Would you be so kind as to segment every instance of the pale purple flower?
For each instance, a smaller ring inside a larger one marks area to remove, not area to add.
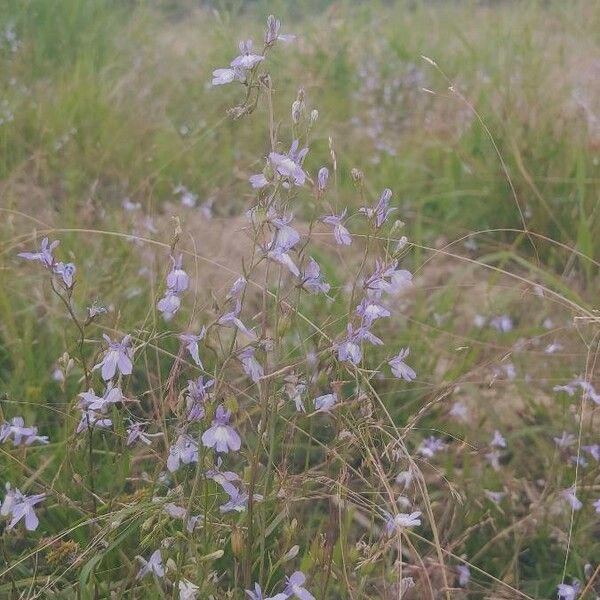
[[[358,365],[362,359],[362,351],[359,343],[360,339],[353,330],[352,325],[348,323],[347,328],[347,334],[345,339],[340,342],[335,344],[335,348],[337,352],[338,360],[345,362],[350,362],[355,365]]]
[[[200,420],[204,417],[205,413],[204,403],[208,393],[209,388],[214,385],[214,380],[210,379],[204,382],[204,378],[201,375],[196,381],[189,380],[188,383],[186,401],[186,420],[189,422],[196,422]]]
[[[218,85],[222,85],[230,83],[236,80],[242,82],[243,82],[247,79],[243,70],[239,68],[221,68],[213,70],[213,74],[212,85],[214,86]]]
[[[172,444],[169,450],[169,455],[167,461],[167,468],[170,472],[174,472],[178,470],[181,464],[187,465],[198,461],[198,449],[196,441],[192,437],[187,434],[180,434],[174,444]]]
[[[106,382],[114,377],[118,369],[122,375],[130,375],[132,372],[132,362],[133,350],[130,344],[131,338],[128,334],[119,342],[113,342],[109,336],[102,334],[108,345],[108,349],[104,356],[103,360],[94,367],[95,370],[101,368],[102,377]]]
[[[179,594],[179,600],[196,600],[197,596],[199,592],[199,587],[188,580],[184,579],[180,579],[178,584]]]
[[[62,277],[63,282],[67,288],[71,288],[73,285],[73,277],[75,273],[76,269],[75,265],[72,263],[68,263],[58,262],[54,267],[54,273],[58,274]]]
[[[155,550],[147,561],[143,557],[139,556],[137,558],[142,563],[142,567],[139,571],[136,577],[137,580],[143,579],[146,575],[151,574],[155,575],[160,578],[164,577],[165,573],[164,567],[162,563],[162,558],[160,550]]]
[[[234,481],[239,481],[240,479],[239,475],[232,471],[221,471],[222,461],[221,457],[218,457],[217,464],[215,467],[210,469],[206,471],[206,477],[213,480],[217,483],[222,486],[226,483],[230,483]]]
[[[25,427],[23,417],[16,416],[9,422],[5,422],[0,425],[0,442],[6,442],[12,435],[13,446],[18,446],[22,444],[28,446],[36,442],[44,444],[48,443],[48,436],[37,436],[38,428],[34,426]]]
[[[469,583],[471,575],[470,570],[468,565],[459,565],[456,567],[458,582],[458,586],[465,587]]]
[[[600,499],[599,499],[595,501],[594,501],[592,505],[594,508],[596,513],[600,513]]]
[[[413,275],[408,270],[400,269],[392,272],[390,276],[390,280],[389,284],[386,289],[387,292],[393,295],[395,295],[412,286],[413,284]]]
[[[94,302],[91,306],[87,307],[88,319],[91,320],[95,318],[97,316],[103,314],[108,313],[108,309],[106,307],[100,306],[98,305]]]
[[[206,335],[206,331],[205,327],[203,327],[198,335],[192,334],[182,334],[178,337],[184,345],[186,349],[198,367],[203,369],[203,365],[201,360],[199,356],[199,343]]]
[[[235,307],[233,310],[221,316],[217,321],[220,325],[228,327],[235,327],[251,339],[256,339],[256,334],[247,328],[239,318],[238,316],[241,311],[241,302],[237,299]]]
[[[235,298],[236,299],[240,298],[247,284],[247,280],[242,276],[237,279],[232,285],[226,297],[227,300]]]
[[[491,444],[492,447],[502,448],[506,448],[507,444],[505,439],[502,435],[498,430],[495,430],[493,438],[490,444]]]
[[[57,240],[50,243],[47,237],[42,240],[40,252],[23,252],[18,254],[19,257],[32,261],[38,261],[48,268],[52,268],[54,264],[54,258],[51,252],[61,243]]]
[[[559,600],[575,600],[578,595],[580,590],[580,586],[579,582],[573,582],[572,585],[562,583],[558,585],[557,592]]]
[[[269,221],[276,229],[276,235],[272,242],[268,246],[268,248],[276,247],[286,252],[295,246],[300,240],[300,234],[290,224],[293,219],[293,215],[287,215],[279,216],[274,213],[268,215]]]
[[[287,600],[288,596],[282,593],[279,593],[274,596],[268,598],[264,596],[261,588],[259,584],[255,583],[254,587],[254,591],[250,590],[245,590],[246,593],[251,600]]]
[[[24,519],[25,528],[29,531],[35,531],[39,524],[39,520],[34,511],[34,506],[45,499],[46,494],[39,494],[28,496],[21,493],[19,489],[11,489],[10,484],[6,483],[6,494],[0,510],[0,516],[10,516],[11,518],[6,528],[8,530],[13,529],[21,519]]]
[[[600,462],[600,444],[591,444],[593,445],[588,445],[581,447],[584,451],[589,453],[596,462]]]
[[[166,503],[163,508],[166,513],[173,518],[178,519],[182,519],[184,522],[186,530],[190,533],[192,533],[196,526],[198,521],[203,515],[199,515],[191,516],[187,519],[185,518],[187,513],[186,508],[178,506],[173,503]]]
[[[284,266],[295,276],[298,277],[300,276],[300,272],[298,268],[295,264],[292,259],[286,251],[276,245],[271,248],[267,248],[266,254],[267,258]]]
[[[558,385],[554,386],[553,391],[559,392],[562,391],[566,392],[569,396],[573,396],[576,390],[576,383],[572,382],[565,385]]]
[[[289,41],[295,38],[295,35],[285,34],[279,34],[280,26],[280,21],[273,16],[274,15],[269,15],[267,19],[267,27],[264,38],[264,42],[267,47],[271,46],[277,41],[282,41],[284,42]]]
[[[501,453],[497,450],[492,450],[485,454],[485,458],[493,469],[497,471],[500,470],[500,463]]]
[[[322,280],[319,265],[312,257],[309,257],[309,261],[301,277],[302,279],[302,287],[311,293],[315,294],[322,293],[327,294],[330,289],[330,285]]]
[[[576,495],[576,491],[574,485],[572,487],[562,491],[560,496],[568,503],[572,510],[577,511],[581,509],[584,504],[578,499]]]
[[[165,293],[165,296],[160,299],[157,304],[157,308],[159,312],[161,312],[165,321],[170,321],[174,316],[179,309],[181,305],[181,300],[179,295],[168,289]]]
[[[440,451],[446,449],[446,444],[440,439],[434,436],[430,436],[422,441],[417,449],[417,453],[426,458],[432,458]]]
[[[468,422],[469,418],[468,410],[465,404],[461,402],[455,402],[451,408],[449,412],[449,416],[450,416],[464,422]]]
[[[487,498],[493,502],[497,504],[499,504],[506,495],[506,493],[501,491],[498,491],[484,490],[484,493]]]
[[[337,402],[337,396],[334,392],[317,397],[314,401],[315,409],[318,412],[329,412]]]
[[[182,265],[183,256],[180,254],[176,257],[171,256],[172,268],[166,277],[167,288],[176,294],[181,294],[189,287],[189,275],[183,270]]]
[[[513,328],[513,323],[511,318],[507,315],[501,315],[492,318],[489,322],[490,327],[502,333],[510,332]]]
[[[262,366],[254,356],[256,349],[250,346],[239,352],[239,357],[245,372],[256,384],[264,375],[264,370]]]
[[[255,174],[250,177],[249,180],[253,189],[261,189],[267,186],[269,182],[263,173],[258,173],[260,174]]]
[[[107,429],[112,427],[112,420],[99,413],[98,413],[90,409],[82,410],[81,411],[81,419],[76,429],[76,433],[80,433],[87,430],[92,427],[96,427],[102,429]]]
[[[403,379],[410,382],[416,378],[416,373],[412,368],[405,363],[405,360],[408,356],[410,352],[410,348],[405,348],[400,351],[398,355],[391,359],[388,364],[391,368],[393,375],[399,379]]]
[[[264,60],[264,56],[252,53],[253,43],[251,39],[239,42],[240,55],[231,61],[230,65],[234,70],[235,68],[249,70],[255,67],[260,62]]]
[[[338,245],[351,245],[352,239],[349,231],[342,223],[347,213],[347,209],[344,209],[340,215],[328,215],[322,218],[322,221],[327,224],[333,226],[334,237]]]
[[[175,194],[179,194],[181,199],[181,204],[186,207],[191,208],[195,207],[198,198],[196,194],[195,194],[189,190],[184,186],[180,184],[174,188],[173,193]]]
[[[132,423],[127,429],[128,437],[126,442],[127,446],[131,446],[138,440],[146,445],[151,445],[152,441],[151,438],[163,436],[162,432],[159,432],[151,434],[144,432],[145,425],[141,423]]]
[[[380,228],[385,222],[391,213],[397,209],[388,207],[392,196],[392,191],[387,187],[382,193],[378,202],[375,208],[367,207],[363,207],[359,209],[359,212],[365,215],[370,220],[374,219],[375,228]]]
[[[319,168],[317,179],[317,187],[320,192],[324,192],[327,188],[329,176],[329,170],[325,167]]]
[[[291,180],[297,186],[301,186],[305,183],[306,175],[302,167],[302,162],[308,151],[308,148],[304,148],[298,152],[299,140],[294,140],[288,153],[284,154],[273,152],[269,153],[269,160],[275,170],[280,176]]]
[[[370,327],[374,321],[380,318],[385,318],[391,315],[390,311],[379,303],[376,299],[364,298],[356,308],[357,315],[361,317],[363,323],[366,327]]]
[[[395,286],[391,283],[394,277],[398,277],[406,279],[405,270],[397,270],[398,261],[394,260],[387,265],[382,259],[377,258],[374,272],[364,280],[363,287],[371,297],[378,297],[384,292],[397,293],[397,289],[398,281]]]
[[[400,532],[405,529],[422,525],[420,520],[421,513],[419,510],[411,513],[397,513],[395,516],[385,512],[386,523],[385,521],[385,530],[388,535],[390,535],[396,532]]]
[[[286,394],[290,400],[294,402],[297,411],[300,412],[305,413],[306,411],[302,397],[306,390],[306,386],[305,383],[292,380],[288,380],[285,385],[284,389]],[[294,376],[290,376],[290,378]]]
[[[577,439],[575,436],[563,430],[561,437],[554,437],[553,439],[556,445],[560,449],[566,449],[576,443]]]
[[[79,394],[80,399],[79,404],[79,408],[89,410],[93,412],[97,412],[106,413],[110,406],[124,401],[124,397],[120,388],[118,387],[109,387],[105,391],[102,397],[97,396],[92,389]]]
[[[226,453],[230,451],[238,451],[241,446],[241,440],[239,435],[229,424],[231,413],[225,409],[221,404],[217,408],[216,413],[210,428],[203,433],[202,437],[202,441],[205,447],[213,448],[218,452]]]
[[[315,600],[314,596],[304,587],[306,579],[305,575],[300,571],[295,571],[290,577],[286,578],[286,587],[284,591],[285,598],[289,598],[294,596],[300,600]]]
[[[247,510],[249,495],[246,493],[241,491],[234,485],[228,481],[220,482],[220,484],[223,489],[229,496],[229,500],[218,508],[222,514],[233,511],[238,512],[243,512]],[[259,502],[263,499],[262,495],[256,494],[253,497],[254,501]]]

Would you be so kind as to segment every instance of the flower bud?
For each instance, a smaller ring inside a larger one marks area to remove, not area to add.
[[[327,188],[329,173],[328,169],[326,167],[322,167],[318,173],[318,190],[322,192]]]
[[[318,110],[314,109],[311,112],[310,116],[311,124],[313,124],[318,120],[319,114]]]

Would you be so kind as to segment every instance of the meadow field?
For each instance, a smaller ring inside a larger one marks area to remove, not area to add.
[[[239,600],[596,599],[600,597],[600,312],[600,2],[592,0],[382,1],[2,0],[0,9],[0,598]]]

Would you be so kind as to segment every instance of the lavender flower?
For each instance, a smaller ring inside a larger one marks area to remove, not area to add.
[[[262,590],[259,584],[255,583],[254,587],[254,591],[250,590],[245,590],[246,593],[251,600],[287,600],[288,596],[283,593],[279,593],[274,596],[268,598],[263,595]]]
[[[300,571],[296,571],[291,576],[286,579],[286,587],[284,591],[285,598],[289,598],[294,596],[300,600],[315,600],[314,596],[307,590],[303,587],[305,583],[306,579],[305,575]]]
[[[558,585],[557,591],[559,600],[575,600],[579,594],[581,586],[580,586],[579,582],[575,582],[571,585],[563,583]]]
[[[264,375],[264,370],[262,366],[254,356],[256,349],[252,347],[248,347],[238,354],[245,372],[256,384]]]
[[[489,325],[494,329],[499,332],[503,333],[510,332],[513,328],[513,324],[511,318],[507,315],[501,315],[495,317],[490,320]]]
[[[147,562],[142,556],[137,556],[138,560],[142,563],[142,567],[135,578],[139,580],[144,578],[149,574],[153,574],[160,578],[164,577],[165,573],[164,567],[162,563],[162,558],[160,550],[155,550]]]
[[[269,160],[278,175],[292,182],[297,186],[305,185],[306,175],[302,167],[302,163],[305,157],[308,152],[308,148],[304,148],[298,152],[299,140],[294,140],[287,155],[274,152],[269,153]]]
[[[233,284],[228,293],[226,297],[227,300],[235,298],[235,299],[239,299],[241,297],[242,293],[246,287],[247,281],[244,277],[239,277]]]
[[[247,328],[239,318],[238,316],[241,311],[241,302],[237,299],[235,307],[233,310],[221,316],[217,321],[220,325],[228,327],[235,327],[251,339],[256,339],[256,334]]]
[[[222,514],[233,511],[238,512],[242,512],[246,511],[249,498],[248,494],[239,490],[236,486],[225,480],[221,485],[223,489],[229,496],[229,500],[218,508]],[[260,501],[263,499],[262,495],[256,494],[253,497],[255,501]]]
[[[58,274],[62,277],[63,282],[67,288],[71,288],[73,285],[73,277],[75,273],[76,269],[75,265],[72,263],[68,263],[58,262],[54,267],[54,273]]]
[[[272,15],[269,15],[267,19],[267,27],[264,38],[264,42],[265,46],[269,47],[273,45],[277,41],[281,41],[286,42],[292,40],[296,36],[289,34],[281,34],[279,33],[281,22]]]
[[[317,187],[320,192],[324,192],[327,188],[329,176],[329,170],[325,167],[321,167],[318,173],[317,180]]]
[[[576,491],[574,485],[572,487],[562,491],[561,496],[569,505],[573,511],[577,511],[581,509],[584,504],[578,499],[576,495]]]
[[[600,499],[599,499],[595,501],[594,501],[592,505],[594,508],[596,513],[600,513]]]
[[[182,262],[183,258],[181,253],[176,258],[172,256],[170,258],[172,262],[172,270],[168,273],[166,281],[168,289],[177,294],[184,292],[189,287],[189,277],[182,267]]]
[[[421,511],[416,511],[411,513],[397,513],[395,516],[385,512],[386,521],[385,524],[385,532],[390,535],[396,532],[400,532],[407,528],[415,527],[421,525],[421,519],[420,521]]]
[[[493,438],[490,445],[493,447],[500,448],[506,448],[507,444],[505,439],[502,435],[498,430],[495,430]]]
[[[322,222],[334,226],[334,236],[338,245],[351,245],[352,239],[349,231],[342,223],[347,213],[347,209],[344,209],[340,215],[328,215],[322,218]]]
[[[101,368],[102,377],[106,382],[114,377],[118,368],[122,375],[130,375],[132,372],[132,364],[133,350],[130,345],[131,340],[131,336],[127,335],[119,342],[113,342],[109,336],[102,334],[108,345],[108,349],[104,356],[103,360],[94,367],[94,370]]]
[[[19,257],[32,261],[39,261],[45,266],[50,269],[54,266],[55,260],[51,252],[61,243],[57,240],[50,243],[46,236],[42,241],[40,252],[23,252],[18,254]]]
[[[165,321],[170,321],[174,316],[179,309],[181,305],[181,301],[180,297],[171,290],[167,290],[162,298],[158,301],[157,306],[158,311],[161,312]]]
[[[416,378],[416,374],[414,370],[404,362],[405,358],[408,357],[410,351],[408,347],[400,351],[398,355],[391,359],[388,364],[391,368],[393,375],[399,379],[403,379],[410,382]]]
[[[210,428],[203,433],[202,440],[204,446],[211,448],[215,448],[216,451],[226,453],[230,451],[238,451],[241,446],[241,440],[239,434],[228,424],[232,414],[221,405],[217,407],[216,413]]]
[[[312,257],[309,257],[309,261],[302,276],[302,287],[311,293],[315,294],[322,293],[327,294],[330,289],[330,285],[321,279],[320,266]]]
[[[390,311],[383,306],[375,299],[364,298],[357,307],[356,310],[357,315],[360,316],[365,327],[370,327],[374,321],[380,318],[385,318],[391,315]]]
[[[554,437],[553,439],[556,445],[560,449],[566,449],[576,443],[577,439],[575,436],[563,430],[561,437]]]
[[[191,582],[185,579],[181,579],[178,584],[179,594],[179,600],[196,600],[199,591],[199,587]]]
[[[131,446],[138,440],[146,445],[151,445],[153,437],[159,437],[163,435],[162,432],[159,432],[151,434],[145,432],[144,429],[145,425],[141,423],[132,423],[127,429],[128,437],[126,442],[127,446]]]
[[[80,399],[79,406],[82,409],[86,409],[95,412],[107,413],[109,406],[124,402],[124,397],[120,388],[108,386],[102,397],[97,396],[92,389],[79,394]]]
[[[196,364],[198,366],[203,370],[203,365],[199,356],[199,343],[206,335],[206,331],[205,327],[203,327],[198,335],[192,334],[181,334],[179,337],[180,341],[185,344],[185,347]]]
[[[167,462],[167,468],[170,472],[174,472],[178,470],[181,464],[187,465],[198,461],[198,449],[196,441],[190,436],[186,434],[180,434],[174,444],[170,446]]]
[[[397,209],[393,208],[388,208],[390,200],[392,196],[392,192],[390,189],[386,188],[382,193],[378,202],[375,208],[367,207],[363,207],[359,209],[359,212],[365,215],[370,220],[374,219],[374,221],[376,228],[380,228],[385,222],[391,213]]]
[[[329,394],[323,395],[318,397],[314,399],[315,409],[318,412],[329,412],[337,402],[337,396],[334,392]]]
[[[213,70],[212,86],[221,85],[230,83],[236,80],[242,82],[246,82],[246,76],[244,70],[239,68],[221,68]]]
[[[233,69],[239,68],[247,70],[251,70],[253,68],[260,62],[264,60],[264,56],[252,53],[253,45],[253,41],[249,39],[239,43],[240,55],[235,58],[230,64]]]
[[[35,531],[39,524],[39,520],[34,511],[34,506],[46,498],[46,494],[40,494],[29,496],[22,494],[18,488],[12,489],[9,483],[7,483],[5,497],[0,508],[0,516],[10,516],[11,520],[5,529],[9,530],[13,529],[21,519],[24,519],[25,528],[29,531]]]
[[[446,445],[443,441],[438,438],[434,436],[430,436],[422,441],[417,449],[417,453],[426,458],[432,458],[441,450],[445,449]]]
[[[0,442],[5,442],[12,437],[13,446],[18,446],[22,444],[29,446],[36,442],[44,444],[48,443],[48,436],[37,436],[38,428],[34,426],[25,427],[23,418],[18,416],[13,418],[12,418],[10,422],[5,422],[0,425]]]
[[[459,565],[456,567],[458,578],[458,586],[465,587],[469,583],[471,575],[470,570],[468,565]]]
[[[90,409],[81,409],[81,419],[76,429],[76,433],[80,433],[87,430],[92,427],[95,427],[105,429],[112,427],[112,420]]]

